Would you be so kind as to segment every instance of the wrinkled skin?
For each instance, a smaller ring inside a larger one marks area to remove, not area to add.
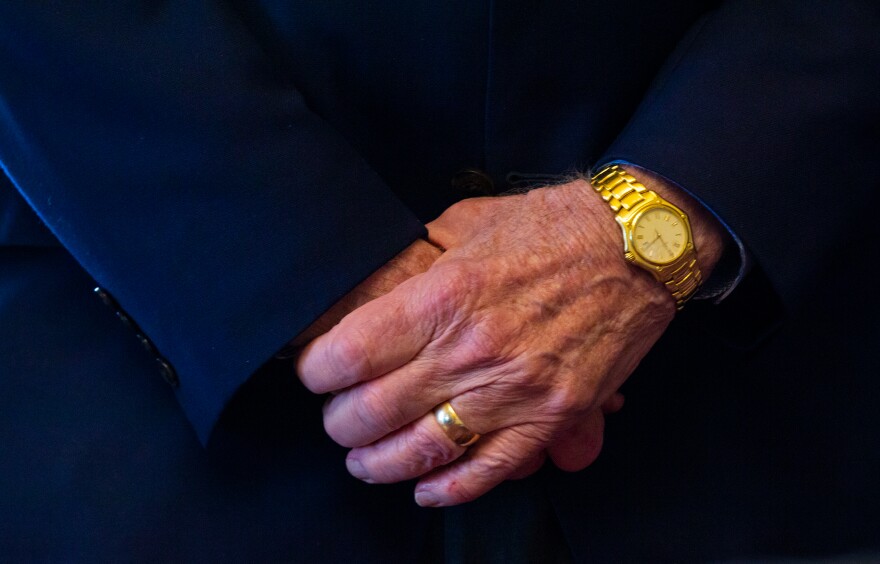
[[[347,315],[339,324],[310,343],[297,361],[301,380],[314,393],[334,392],[324,409],[325,429],[337,443],[352,448],[346,461],[351,474],[368,482],[385,483],[420,477],[415,500],[426,507],[452,505],[475,499],[505,479],[525,476],[539,468],[547,454],[561,469],[578,470],[592,463],[601,448],[605,412],[618,410],[623,401],[616,391],[664,331],[676,311],[670,294],[648,274],[626,263],[621,256],[620,231],[609,210],[582,179],[565,185],[534,190],[524,195],[466,200],[455,205],[428,226],[430,241],[446,250],[431,266]],[[432,408],[449,399],[466,426],[484,436],[467,450],[452,443],[433,419]],[[698,243],[710,248],[702,265],[707,272],[720,254],[720,237],[714,224],[708,229],[694,225]],[[688,210],[699,225],[703,217]]]

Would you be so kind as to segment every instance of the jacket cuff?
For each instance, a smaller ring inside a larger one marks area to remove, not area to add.
[[[342,135],[309,108],[301,93],[276,74],[272,59],[245,26],[217,4],[178,5],[173,15],[161,18],[132,13],[125,9],[54,11],[22,4],[0,10],[0,159],[9,178],[61,244],[126,311],[122,314],[150,343],[166,376],[173,367],[179,384],[175,392],[201,440],[206,443],[221,411],[239,387],[293,336],[297,335],[346,293],[426,231],[422,224]],[[179,33],[179,29],[199,29],[199,35]]]

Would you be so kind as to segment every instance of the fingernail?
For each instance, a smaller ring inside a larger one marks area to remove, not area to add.
[[[415,500],[418,505],[422,507],[437,507],[440,503],[440,499],[433,492],[429,491],[420,491],[415,493]]]
[[[360,461],[354,458],[346,458],[346,466],[350,474],[355,477],[368,483],[373,483],[373,481]]]

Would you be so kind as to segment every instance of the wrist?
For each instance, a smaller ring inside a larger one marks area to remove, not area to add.
[[[620,168],[636,177],[646,188],[655,192],[663,198],[681,209],[688,217],[692,232],[698,265],[704,281],[708,279],[724,251],[728,241],[727,231],[713,215],[701,204],[679,187],[651,171],[634,166],[621,164]]]

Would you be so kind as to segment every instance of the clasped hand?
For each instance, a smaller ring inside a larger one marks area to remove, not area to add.
[[[537,190],[521,195],[466,200],[453,206],[428,226],[430,242],[445,250],[431,265],[425,255],[439,252],[422,242],[415,252],[428,268],[357,308],[305,347],[296,364],[301,380],[312,393],[334,393],[324,407],[324,425],[331,438],[351,450],[346,461],[350,474],[373,484],[417,478],[416,501],[424,506],[445,506],[472,500],[506,479],[524,476],[538,469],[548,455],[562,469],[576,470],[591,464],[601,448],[605,412],[619,409],[623,399],[615,392],[663,332],[676,309],[670,295],[648,275],[626,264],[621,255],[619,230],[609,212],[584,180]],[[449,399],[463,422],[483,438],[467,449],[452,442],[433,418],[433,408]]]

